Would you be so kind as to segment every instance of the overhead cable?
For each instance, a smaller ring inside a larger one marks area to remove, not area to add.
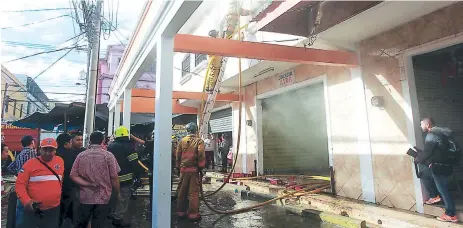
[[[73,9],[71,8],[45,8],[43,9],[34,9],[18,10],[2,11],[0,12],[5,13],[14,13],[29,12],[33,12],[50,11],[66,10]]]
[[[64,14],[66,15],[61,15],[56,17],[50,18],[40,21],[38,21],[34,22],[21,25],[16,26],[6,27],[1,28],[1,30],[9,29],[14,28],[23,27],[32,25],[41,23],[52,20],[58,19],[63,17],[70,16],[70,14]]]
[[[69,52],[76,48],[76,46],[72,47],[66,47],[54,50],[42,52],[36,53],[31,55],[25,56],[15,59],[4,62],[7,63],[23,59],[35,56],[42,54],[50,53],[66,50],[70,49],[70,51]],[[80,48],[85,46],[77,46],[77,48]]]
[[[32,79],[34,80],[38,78],[38,77],[44,73],[53,66],[67,55],[73,50],[76,48],[74,47],[68,51],[58,59],[54,62],[48,67],[41,72],[36,76]]]

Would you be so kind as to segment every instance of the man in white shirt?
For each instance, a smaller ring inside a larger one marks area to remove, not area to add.
[[[215,142],[211,134],[208,134],[207,138],[204,141],[205,145],[206,163],[206,168],[210,170],[211,166],[213,171],[215,167],[214,160]]]

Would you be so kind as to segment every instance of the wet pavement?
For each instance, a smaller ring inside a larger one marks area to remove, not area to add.
[[[319,221],[308,219],[295,215],[287,214],[284,209],[275,205],[271,205],[259,208],[255,210],[240,214],[225,216],[216,214],[210,210],[202,203],[200,208],[203,219],[199,222],[194,223],[187,220],[179,220],[175,212],[176,205],[174,201],[172,205],[172,219],[171,226],[178,228],[208,227],[224,228],[233,227],[240,228],[257,227],[255,228],[266,227],[289,227],[293,228],[306,227],[322,227]],[[221,191],[207,200],[217,209],[224,210],[231,210],[250,206],[259,202],[243,199],[241,198],[240,194],[230,191]],[[129,210],[130,214],[125,218],[131,221],[132,227],[141,228],[151,228],[151,222],[146,217],[146,206],[148,203],[148,198],[144,196],[138,196],[135,200],[130,203]],[[7,206],[5,200],[2,200],[2,228],[5,227],[6,212]],[[109,220],[108,221],[108,227],[114,227]]]
[[[224,228],[229,227],[244,228],[253,227],[257,228],[264,227],[289,227],[293,228],[306,227],[321,227],[320,221],[305,218],[295,215],[287,214],[284,209],[275,205],[266,206],[244,213],[225,216],[216,214],[210,210],[202,203],[200,208],[203,218],[200,222],[194,223],[187,220],[179,220],[175,214],[175,204],[172,205],[172,227],[184,228],[197,227],[209,227]],[[217,209],[222,210],[230,210],[248,207],[259,202],[243,199],[241,198],[240,194],[229,191],[222,191],[211,197],[207,200]]]

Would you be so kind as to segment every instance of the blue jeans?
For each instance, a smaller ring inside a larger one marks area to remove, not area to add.
[[[16,227],[20,227],[22,224],[24,220],[23,221],[24,213],[24,207],[22,203],[18,200],[17,199],[16,216]]]
[[[433,178],[437,188],[445,204],[445,213],[450,216],[455,216],[456,211],[454,203],[450,192],[448,188],[448,176],[441,175],[437,175],[433,174]]]
[[[438,191],[436,187],[436,185],[434,181],[433,175],[430,169],[427,165],[422,164],[418,164],[419,168],[420,176],[420,178],[428,193],[430,198],[434,198],[437,197],[439,192]]]

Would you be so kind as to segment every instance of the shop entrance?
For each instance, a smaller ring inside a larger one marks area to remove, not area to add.
[[[322,175],[329,175],[329,158],[327,128],[324,91],[323,83],[318,83],[302,88],[282,93],[262,100],[262,129],[263,151],[263,168],[264,173],[277,174],[299,174]]]
[[[463,47],[462,43],[455,45],[412,57],[414,75],[416,88],[418,108],[420,120],[426,117],[432,117],[438,127],[446,127],[452,129],[452,134],[454,138],[459,145],[463,145]],[[453,175],[449,177],[449,182],[453,195],[456,200],[457,208],[463,210],[463,164],[461,161],[459,165],[455,166]],[[433,214],[432,207],[426,206],[424,211]],[[415,124],[415,129],[420,129],[418,120]],[[427,199],[428,194],[423,187],[423,193]],[[423,142],[423,138],[417,138],[417,142]]]

